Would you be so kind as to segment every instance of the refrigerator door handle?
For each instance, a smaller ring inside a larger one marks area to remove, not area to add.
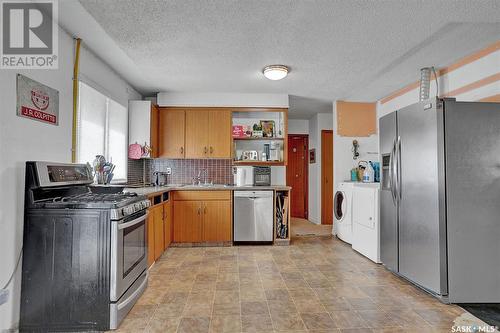
[[[397,198],[397,200],[399,203],[402,197],[401,182],[401,138],[402,137],[398,136],[396,146],[396,159],[395,157],[396,163],[396,168],[395,168],[397,173],[396,180],[397,184],[396,188],[397,190],[396,194]]]
[[[396,146],[396,140],[393,141],[393,145],[389,158],[389,183],[391,194],[393,201],[394,205],[396,203],[395,182],[394,181],[395,174],[394,173],[394,161]]]

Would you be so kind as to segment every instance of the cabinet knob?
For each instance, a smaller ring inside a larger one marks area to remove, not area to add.
[[[198,215],[202,214],[201,213],[201,207],[199,207],[198,210]]]
[[[207,154],[208,152],[208,150],[206,146],[204,148],[204,154]]]
[[[184,151],[183,147],[180,147],[180,153],[183,154],[184,152]]]
[[[212,146],[210,148],[210,154],[212,154],[214,150]]]

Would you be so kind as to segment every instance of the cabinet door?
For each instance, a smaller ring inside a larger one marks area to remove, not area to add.
[[[231,218],[231,201],[205,201],[203,204],[203,241],[210,242],[220,242],[231,241],[232,237]]]
[[[152,265],[154,263],[155,259],[155,239],[154,234],[155,236],[154,219],[154,213],[153,208],[149,208],[149,215],[147,219],[147,237],[148,263],[148,267]]]
[[[159,157],[170,158],[184,158],[185,154],[185,149],[184,145],[185,139],[185,110],[167,109],[160,109],[159,116]]]
[[[163,209],[163,205],[160,205],[153,208],[152,211],[154,222],[154,259],[157,260],[162,254],[164,250],[164,232]]]
[[[166,202],[165,202],[163,207],[164,207],[163,211],[164,215],[163,217],[164,225],[164,249],[166,250],[171,243],[173,234],[172,233],[173,228],[172,219],[172,215],[171,200],[170,200]]]
[[[208,128],[208,133],[209,157],[216,158],[231,158],[231,130],[232,126],[231,119],[231,111],[227,110],[212,110],[207,114],[209,115]]]
[[[205,110],[186,110],[186,141],[185,145],[186,151],[185,158],[204,158],[208,156],[209,150],[208,143],[209,121],[209,112]]]
[[[199,201],[174,201],[173,205],[174,237],[174,242],[183,243],[201,242],[202,238],[201,227],[201,221],[202,203]]]

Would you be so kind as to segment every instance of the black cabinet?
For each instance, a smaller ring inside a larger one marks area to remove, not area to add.
[[[20,331],[66,331],[105,330],[109,329],[110,284],[110,254],[111,224],[108,211],[66,210],[32,210],[25,216],[21,300]]]

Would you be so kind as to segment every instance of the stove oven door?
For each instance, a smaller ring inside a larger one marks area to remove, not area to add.
[[[146,225],[147,213],[145,209],[121,220],[116,221],[112,221],[111,258],[111,269],[110,298],[111,302],[117,302],[120,298],[147,268],[147,254]]]

